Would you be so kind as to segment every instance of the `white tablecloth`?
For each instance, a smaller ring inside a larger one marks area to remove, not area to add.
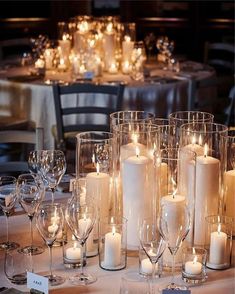
[[[53,248],[53,272],[60,274],[67,278],[66,282],[60,286],[55,287],[51,289],[50,293],[60,294],[91,293],[105,294],[110,293],[115,294],[119,294],[120,289],[121,277],[131,271],[138,272],[138,258],[134,257],[128,257],[126,269],[118,271],[106,271],[101,269],[98,264],[98,257],[94,257],[87,259],[87,265],[84,270],[93,274],[97,277],[97,282],[88,286],[73,286],[68,279],[69,277],[79,271],[79,269],[75,270],[67,269],[64,268],[62,256],[62,247]],[[234,255],[233,258],[232,267],[226,270],[216,271],[208,270],[208,279],[203,285],[191,287],[192,294],[233,294],[235,289],[234,277],[235,273],[234,262]],[[10,217],[9,222],[10,240],[18,242],[22,246],[29,245],[29,221],[27,216],[23,214]],[[34,272],[37,273],[48,272],[49,264],[48,250],[45,246],[45,251],[42,255],[34,256]],[[26,292],[27,290],[25,285],[21,286],[14,285],[9,282],[4,273],[4,251],[0,251],[0,287],[13,287]],[[6,235],[6,229],[4,216],[0,216],[0,242],[5,241]],[[156,287],[163,284],[167,284],[170,280],[170,273],[163,273],[163,277],[157,280]],[[44,244],[36,228],[34,226],[34,236],[35,244],[43,245]],[[137,287],[140,289],[146,289],[147,285],[147,281],[139,282]],[[177,282],[182,283],[181,275],[178,271],[176,279]],[[62,200],[63,201],[69,197],[71,197],[67,193]],[[57,193],[56,199],[58,199],[58,195]]]
[[[51,131],[52,127],[55,123],[55,116],[54,103],[51,85],[44,84],[47,79],[56,80],[71,81],[70,74],[66,73],[55,73],[51,72],[47,73],[44,81],[32,81],[27,68],[13,68],[15,69],[0,70],[0,120],[2,115],[11,115],[15,117],[29,119],[36,122],[36,127],[44,127],[45,139],[45,148],[54,148],[54,141]],[[213,72],[207,70],[199,69],[192,73],[186,73],[182,72],[177,74],[173,72],[169,72],[153,68],[150,72],[151,78],[146,82],[140,82],[132,81],[129,76],[120,74],[116,75],[105,75],[97,81],[104,83],[114,81],[124,81],[126,84],[124,95],[123,110],[145,110],[153,113],[158,117],[167,117],[172,111],[188,110],[188,92],[189,80],[193,78],[198,79],[203,79],[213,74]],[[98,95],[88,97],[84,95],[84,103],[92,101],[96,105],[101,105],[103,97]],[[214,96],[210,93],[211,100]],[[65,101],[69,104],[69,99]],[[202,96],[206,97],[202,92]]]

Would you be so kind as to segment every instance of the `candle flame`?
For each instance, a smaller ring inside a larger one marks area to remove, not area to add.
[[[64,65],[65,63],[64,59],[62,58],[60,58],[60,65]]]
[[[132,133],[131,138],[133,143],[136,144],[138,143],[138,135],[136,133]]]
[[[111,23],[110,22],[107,26],[107,32],[111,33],[113,29],[113,24]]]
[[[111,224],[115,223],[114,222],[114,218],[112,216],[111,218]]]
[[[95,164],[95,154],[93,154],[92,157],[92,163]]]
[[[126,35],[124,38],[124,39],[126,42],[130,42],[131,41],[131,37]]]
[[[192,141],[193,146],[196,142],[196,138],[195,135],[193,135],[192,140]]]
[[[204,148],[204,157],[207,157],[208,151],[208,145],[209,144],[205,143]]]
[[[199,138],[199,145],[202,145],[202,137],[200,133]]]
[[[114,235],[116,232],[115,226],[112,226],[112,234]]]
[[[77,247],[77,242],[75,240],[73,247],[75,250]]]
[[[66,35],[63,35],[62,38],[63,41],[66,41],[67,39]]]
[[[138,158],[140,154],[140,150],[137,146],[136,148],[136,155]]]
[[[197,261],[197,256],[195,256],[193,260],[194,265]]]
[[[219,223],[218,226],[218,234],[222,233],[221,232],[221,223]]]
[[[97,161],[96,167],[97,175],[99,175],[100,170],[100,166],[98,162]]]
[[[194,246],[192,249],[193,251],[194,256],[196,253]]]
[[[84,33],[88,31],[88,26],[89,28],[88,23],[87,21],[83,21],[80,25],[79,28],[80,32]]]

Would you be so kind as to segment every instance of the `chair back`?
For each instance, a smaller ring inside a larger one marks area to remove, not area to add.
[[[123,83],[114,85],[109,84],[105,84],[77,83],[79,84],[63,85],[57,84],[53,85],[54,105],[55,105],[56,119],[57,135],[56,139],[57,143],[57,148],[61,148],[65,142],[65,134],[71,133],[89,131],[110,131],[109,121],[109,117],[112,112],[120,111],[122,107],[124,87]]]
[[[43,129],[41,128],[36,128],[36,130],[34,131],[16,130],[0,131],[0,144],[18,143],[35,145],[34,146],[35,150],[39,150],[43,149],[44,145],[43,143],[44,141],[43,135],[44,137]],[[1,174],[8,173],[17,173],[28,172],[28,163],[25,161],[11,161],[3,162],[5,161],[1,162],[0,163],[0,172]]]
[[[211,43],[207,42],[205,43],[204,54],[204,63],[208,64],[212,66],[231,71],[232,73],[234,70],[234,64],[235,50],[233,44],[225,43]]]

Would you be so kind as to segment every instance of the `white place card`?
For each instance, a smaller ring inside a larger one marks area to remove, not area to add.
[[[49,283],[48,278],[42,276],[34,273],[28,272],[27,273],[27,288],[32,289],[38,290],[39,291],[45,294],[48,294],[49,292]]]

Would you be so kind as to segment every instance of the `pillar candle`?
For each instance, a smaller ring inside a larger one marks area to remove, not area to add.
[[[209,263],[211,264],[218,265],[223,264],[226,262],[226,258],[227,238],[227,234],[221,231],[221,226],[219,223],[218,230],[216,231],[211,233],[210,240],[210,246]]]
[[[131,61],[131,58],[132,52],[134,48],[134,43],[129,36],[125,36],[124,39],[124,41],[122,43],[122,48],[123,60],[126,61]]]
[[[231,216],[235,221],[235,170],[229,170],[224,173],[224,195],[225,213],[227,216]]]
[[[206,220],[205,221],[206,216],[211,215],[217,214],[218,210],[219,197],[220,167],[220,162],[218,159],[208,156],[198,156],[196,159],[196,182],[195,205],[195,222],[194,233],[195,231],[194,239],[194,243],[198,245],[204,246],[205,244]]]
[[[119,265],[120,265],[121,261],[121,234],[120,234],[115,230],[115,226],[113,226],[112,230],[113,231],[105,234],[104,251],[104,265],[108,267],[115,267]]]
[[[123,207],[124,217],[127,218],[127,243],[128,249],[137,249],[139,245],[139,238],[138,227],[141,217],[147,217],[151,216],[152,208],[153,210],[151,201],[152,197],[153,171],[153,161],[145,156],[134,155],[128,158],[123,161],[122,168],[123,197]]]
[[[109,175],[106,173],[101,172],[97,171],[98,172],[92,172],[87,174],[86,179],[87,197],[92,197],[97,205],[97,207],[99,210],[99,216],[101,219],[107,216],[109,212],[109,197],[110,179]]]
[[[107,28],[103,36],[103,43],[105,55],[104,57],[105,59],[105,66],[107,70],[108,70],[111,64],[115,62],[115,36],[112,23],[111,23],[107,25]]]

